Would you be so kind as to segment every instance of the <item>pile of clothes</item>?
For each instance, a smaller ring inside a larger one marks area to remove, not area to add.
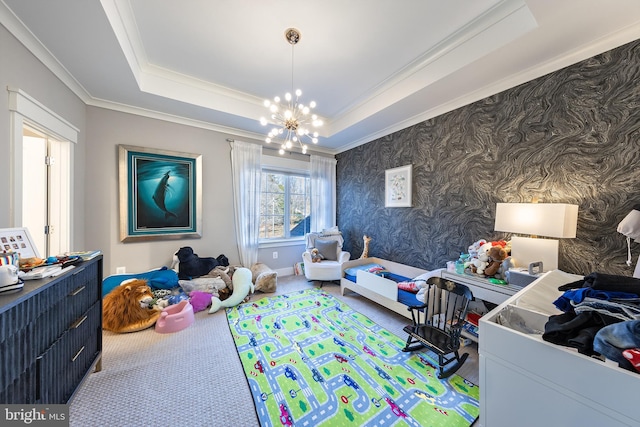
[[[555,344],[576,348],[580,353],[591,356],[599,355],[616,362],[623,368],[640,372],[640,279],[593,272],[582,280],[563,285],[557,289],[564,292],[553,304],[564,314],[549,316],[542,339]]]

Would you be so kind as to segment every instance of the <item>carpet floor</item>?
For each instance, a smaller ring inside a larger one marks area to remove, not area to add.
[[[103,333],[102,371],[90,374],[77,391],[70,405],[70,425],[79,427],[96,426],[203,426],[259,426],[252,397],[229,328],[225,311],[221,310],[212,315],[205,311],[197,313],[194,324],[179,332],[171,334],[157,334],[153,328],[128,334]],[[339,284],[325,284],[322,289],[347,303],[352,308],[401,337],[405,336],[402,327],[409,323],[407,319],[354,293],[340,296]],[[278,277],[278,288],[274,294],[254,294],[252,300],[268,295],[283,294],[319,286],[308,282],[303,276]],[[473,345],[464,349],[471,354],[457,374],[478,385],[478,358],[476,349]]]

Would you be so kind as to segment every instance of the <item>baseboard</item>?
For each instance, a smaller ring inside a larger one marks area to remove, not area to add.
[[[286,267],[288,268],[275,269],[273,270],[277,272],[278,276],[289,276],[294,274],[294,272],[293,267]]]

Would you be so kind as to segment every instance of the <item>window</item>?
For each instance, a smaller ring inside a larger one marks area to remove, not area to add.
[[[270,170],[262,170],[260,220],[260,239],[285,239],[303,237],[310,229],[310,179],[308,175],[301,173],[294,173]]]

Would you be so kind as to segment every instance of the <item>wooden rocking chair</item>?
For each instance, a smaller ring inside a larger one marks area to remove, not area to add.
[[[425,295],[426,299],[423,305],[409,307],[412,317],[412,325],[405,326],[403,330],[409,334],[406,345],[403,351],[409,352],[424,348],[430,350],[438,356],[439,368],[438,379],[447,378],[458,370],[468,357],[468,353],[459,356],[460,336],[467,313],[469,303],[473,297],[468,287],[439,277],[432,277],[427,280],[428,289]],[[445,370],[446,366],[453,362],[454,363]]]

